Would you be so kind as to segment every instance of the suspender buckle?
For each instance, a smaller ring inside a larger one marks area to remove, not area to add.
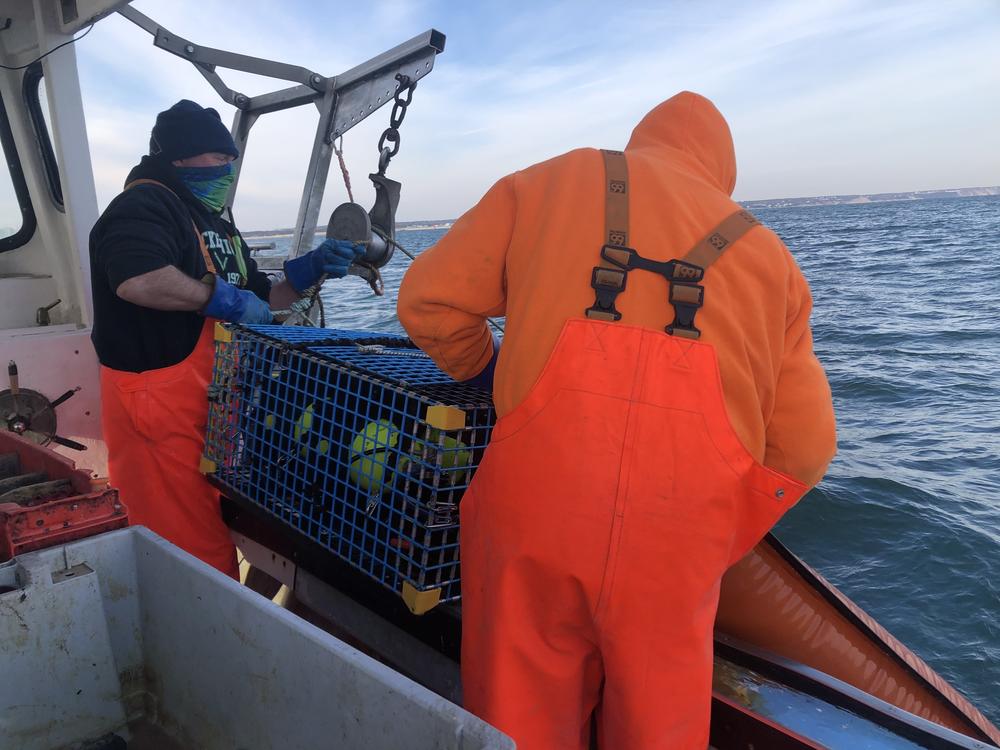
[[[701,285],[674,281],[670,284],[669,300],[675,311],[675,317],[673,322],[664,329],[669,334],[694,339],[700,338],[701,332],[694,324],[695,315],[704,303],[704,289]]]
[[[670,281],[676,283],[696,283],[701,281],[704,276],[704,268],[681,260],[673,260],[671,272]]]
[[[632,258],[638,255],[634,249],[622,245],[606,244],[601,248],[601,258],[618,267],[626,271],[631,268]]]
[[[601,265],[593,268],[591,284],[596,293],[595,303],[584,312],[587,318],[618,322],[622,317],[615,307],[616,298],[625,289],[627,272],[638,269],[658,274],[669,283],[669,299],[675,314],[673,322],[664,328],[668,334],[694,339],[700,338],[701,332],[694,324],[696,312],[704,305],[704,288],[701,283],[707,268],[748,231],[760,222],[744,209],[731,214],[721,222],[680,260],[659,261],[643,257],[629,246],[629,202],[628,165],[623,152],[602,150],[605,176],[605,211],[604,244],[600,251]]]
[[[618,295],[626,288],[627,274],[625,270],[596,266],[592,272],[591,286],[595,290],[596,296],[594,305],[586,310],[584,314],[589,318],[612,322],[620,320],[622,314],[615,309],[615,301]]]

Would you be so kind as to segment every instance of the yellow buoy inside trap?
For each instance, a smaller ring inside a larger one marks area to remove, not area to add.
[[[392,471],[391,455],[400,444],[401,432],[390,420],[382,419],[375,422],[369,422],[353,439],[351,445],[351,460],[349,473],[352,481],[366,491],[373,492],[381,491]],[[410,471],[415,468],[410,464],[438,466],[447,471],[446,480],[451,486],[468,480],[468,473],[460,470],[471,467],[473,453],[464,443],[433,428],[426,440],[414,439],[410,453],[399,460],[397,468],[401,471]],[[440,461],[437,460],[436,454],[440,454]]]

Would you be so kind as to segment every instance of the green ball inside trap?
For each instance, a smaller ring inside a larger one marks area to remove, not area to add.
[[[354,437],[351,446],[351,462],[349,472],[352,481],[366,491],[379,492],[383,488],[387,473],[390,450],[398,446],[400,431],[390,420],[383,419],[376,422],[370,422]]]
[[[392,451],[399,446],[400,430],[389,420],[383,419],[376,422],[369,422],[353,439],[351,445],[351,461],[349,473],[352,482],[368,492],[380,492],[387,481],[391,481],[394,467],[389,464]],[[414,440],[409,455],[399,458],[398,470],[417,476],[424,472],[434,472],[440,466],[444,483],[452,486],[468,482],[473,453],[464,443],[433,428],[425,440]]]

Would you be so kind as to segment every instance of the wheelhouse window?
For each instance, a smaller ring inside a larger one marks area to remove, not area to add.
[[[0,169],[0,253],[15,249],[28,242],[33,235],[36,227],[36,220],[13,138],[4,102],[0,97],[0,147],[7,170]]]
[[[36,62],[27,69],[23,82],[23,92],[25,104],[29,115],[45,173],[48,190],[53,203],[61,210],[63,209],[63,197],[57,162],[51,139],[51,118],[49,112],[42,66],[40,62]]]

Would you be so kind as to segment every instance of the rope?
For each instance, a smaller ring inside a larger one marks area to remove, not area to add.
[[[390,237],[375,226],[372,227],[372,232],[381,238],[387,243],[398,249],[412,261],[416,259],[416,256],[401,245],[397,241]]]
[[[283,324],[311,324],[309,313],[318,300],[319,304],[319,320],[321,329],[326,327],[325,308],[319,292],[326,277],[325,273],[317,283],[305,290],[300,299],[295,302],[287,309],[272,311],[275,317],[287,317]],[[353,203],[354,201],[349,171],[343,156],[343,135],[333,142],[333,150],[337,156],[349,199]],[[295,320],[289,323],[292,316],[298,316],[301,320]]]
[[[340,136],[333,144],[334,151],[338,158],[344,181],[350,202],[354,202],[349,172],[343,156],[343,136]]]
[[[354,344],[360,354],[373,355],[386,355],[415,358],[427,359],[428,355],[420,351],[405,351],[398,349],[390,349],[383,345],[377,344],[366,345],[362,344]]]
[[[276,317],[283,317],[290,318],[294,315],[300,316],[303,322],[309,321],[308,313],[319,299],[320,306],[320,315],[321,327],[325,327],[325,310],[319,293],[323,283],[326,279],[326,274],[323,274],[315,284],[305,290],[300,298],[291,304],[289,308],[278,310],[272,310],[272,314]],[[282,324],[288,324],[287,320]]]

